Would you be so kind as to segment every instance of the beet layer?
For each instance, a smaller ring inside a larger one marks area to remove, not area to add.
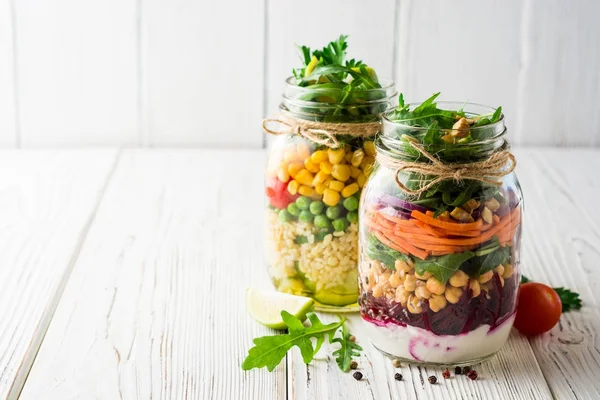
[[[428,300],[424,300],[422,306],[422,312],[418,314],[413,314],[400,304],[390,300],[385,297],[375,298],[371,292],[363,292],[359,300],[361,314],[364,319],[378,325],[382,326],[390,323],[403,326],[413,326],[428,330],[438,335],[456,335],[472,331],[483,325],[490,325],[492,329],[499,325],[514,313],[516,305],[516,294],[519,276],[515,274],[510,278],[505,280],[503,287],[499,276],[495,273],[492,279],[493,287],[487,292],[483,290],[479,296],[472,298],[469,289],[465,290],[459,301],[455,304],[448,303],[445,308],[436,313],[429,309]]]

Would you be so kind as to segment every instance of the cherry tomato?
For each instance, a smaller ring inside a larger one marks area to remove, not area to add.
[[[279,209],[284,209],[299,196],[297,195],[291,195],[287,189],[288,182],[283,182],[276,178],[272,178],[267,181],[266,188],[266,194],[269,199],[270,204],[275,207]]]
[[[526,335],[535,335],[543,333],[553,328],[559,320],[562,312],[562,305],[559,295],[550,287],[540,283],[532,282],[521,284],[518,297],[518,301],[517,312],[514,325],[520,332]]]

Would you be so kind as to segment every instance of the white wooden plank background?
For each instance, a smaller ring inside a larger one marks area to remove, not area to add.
[[[166,3],[160,0],[141,0],[141,65],[143,76],[142,96],[143,100],[143,125],[142,140],[144,144],[173,146],[180,145],[198,145],[258,148],[262,146],[262,131],[259,124],[263,114],[264,16],[264,1],[237,1],[235,5],[227,1],[211,1],[177,0]]]
[[[14,0],[16,19],[19,115],[21,142],[26,147],[48,146],[137,144],[138,134],[136,40],[136,0],[108,0],[96,1],[56,0],[50,1]]]
[[[373,2],[332,0],[325,2],[308,0],[300,4],[270,0],[216,2],[140,0],[92,0],[84,2],[73,0],[0,0],[0,146],[81,146],[104,145],[258,147],[264,142],[258,125],[262,116],[276,111],[285,79],[297,62],[295,43],[319,47],[342,33],[350,35],[350,53],[374,65],[382,77],[396,77],[399,89],[410,99],[419,100],[441,90],[445,98],[503,105],[508,116],[510,136],[517,145],[597,146],[600,142],[600,74],[600,6],[596,0],[508,0],[435,2],[431,0],[384,0]]]
[[[63,399],[72,398],[127,399],[170,398],[207,399],[285,399],[285,364],[272,373],[265,371],[243,373],[239,367],[252,338],[269,333],[267,329],[257,324],[245,313],[244,292],[247,285],[268,283],[263,258],[263,203],[262,152],[160,151],[149,152],[127,151],[122,156],[76,265],[23,392],[21,399]]]
[[[600,2],[592,0],[581,0],[570,2],[558,0],[527,0],[524,4],[523,18],[525,22],[521,34],[521,62],[522,66],[519,84],[517,108],[522,111],[519,115],[519,122],[516,128],[518,142],[524,144],[539,144],[569,146],[587,146],[600,144],[600,111],[597,105],[600,101],[600,27],[598,23],[600,19]]]
[[[0,147],[17,147],[16,137],[17,138],[14,77],[14,49],[13,45],[14,41],[12,18],[12,13],[13,9],[11,0],[0,0]]]
[[[488,1],[484,3],[476,0],[465,0],[446,2],[431,0],[408,0],[400,2],[399,39],[397,43],[398,65],[396,78],[398,91],[403,92],[407,101],[421,101],[441,90],[443,100],[469,101],[496,107],[501,105],[508,118],[509,136],[513,137],[513,132],[520,110],[516,105],[520,57],[521,0]]]
[[[79,250],[90,224],[115,160],[116,150],[68,151],[38,151],[16,152],[2,150],[0,154],[0,280],[2,287],[0,294],[0,398],[16,398],[30,368]]]
[[[600,243],[599,214],[594,202],[599,194],[594,175],[600,165],[597,151],[567,150],[518,150],[519,172],[526,199],[524,273],[536,280],[570,287],[582,294],[585,306],[583,310],[565,315],[551,333],[529,341],[515,332],[498,357],[477,367],[481,378],[475,383],[464,377],[441,380],[441,370],[407,367],[400,368],[404,382],[394,382],[392,365],[369,345],[356,316],[351,318],[351,329],[366,350],[358,362],[365,378],[359,383],[350,376],[339,372],[326,347],[317,361],[306,367],[295,352],[289,359],[287,374],[283,363],[272,374],[262,370],[243,373],[238,367],[255,337],[269,332],[246,316],[243,304],[244,288],[249,285],[269,287],[263,264],[262,214],[252,211],[262,208],[262,151],[203,151],[199,150],[139,151],[124,151],[107,188],[22,394],[24,399],[101,398],[181,398],[236,398],[285,399],[287,378],[289,399],[416,399],[443,398],[586,399],[600,396],[600,351],[598,338],[600,311],[595,290],[599,284],[598,260]],[[434,373],[441,382],[433,386],[425,379]]]
[[[559,325],[548,335],[531,340],[537,359],[556,398],[600,398],[600,383],[598,379],[600,371],[600,303],[597,288],[600,280],[600,214],[597,209],[596,195],[592,195],[596,174],[600,167],[598,152],[582,151],[560,152],[548,150],[541,152],[530,151],[517,153],[521,172],[521,182],[524,188],[526,210],[524,226],[525,249],[524,254],[524,270],[531,278],[557,286],[566,286],[580,293],[585,306],[581,312],[564,314]],[[564,379],[554,379],[560,375]]]
[[[332,0],[328,1],[308,0],[302,2],[301,6],[297,3],[286,1],[268,1],[267,54],[266,76],[267,114],[277,112],[284,86],[285,79],[292,75],[292,69],[303,65],[296,45],[308,45],[311,49],[324,47],[329,41],[337,39],[341,33],[348,35],[349,56],[363,61],[376,69],[380,78],[394,79],[393,75],[396,0],[382,0],[375,3],[358,0]]]

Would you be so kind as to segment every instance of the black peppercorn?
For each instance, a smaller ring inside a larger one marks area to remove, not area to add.
[[[360,372],[358,371],[354,373],[353,376],[356,380],[361,380],[363,376],[364,375]]]
[[[455,368],[455,375],[460,375],[462,374],[462,370],[461,367],[457,366]]]
[[[395,373],[394,378],[395,380],[400,381],[403,379],[403,375],[399,373]]]
[[[467,366],[462,368],[462,372],[465,376],[466,375],[471,371],[471,367]]]
[[[351,360],[350,367],[352,369],[357,369],[358,365],[358,363],[357,362],[353,360],[352,362]]]
[[[428,377],[428,380],[430,384],[434,384],[437,383],[437,379],[434,375]]]
[[[476,371],[474,370],[470,370],[467,375],[469,379],[474,380],[476,380],[478,377],[478,375]]]

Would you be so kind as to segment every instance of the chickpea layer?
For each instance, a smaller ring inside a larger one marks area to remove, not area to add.
[[[425,301],[429,304],[429,309],[434,312],[438,312],[443,309],[449,304],[457,304],[466,291],[471,298],[479,296],[483,292],[489,292],[492,288],[492,279],[495,273],[499,276],[501,285],[504,286],[504,280],[511,277],[514,272],[514,267],[510,264],[499,265],[493,270],[487,272],[476,278],[471,278],[465,273],[459,270],[452,275],[447,283],[443,284],[428,272],[421,275],[416,272],[412,261],[396,260],[394,267],[395,271],[388,269],[379,260],[369,260],[363,266],[367,272],[363,283],[375,298],[385,297],[390,300],[400,304],[414,314],[422,313]]]

